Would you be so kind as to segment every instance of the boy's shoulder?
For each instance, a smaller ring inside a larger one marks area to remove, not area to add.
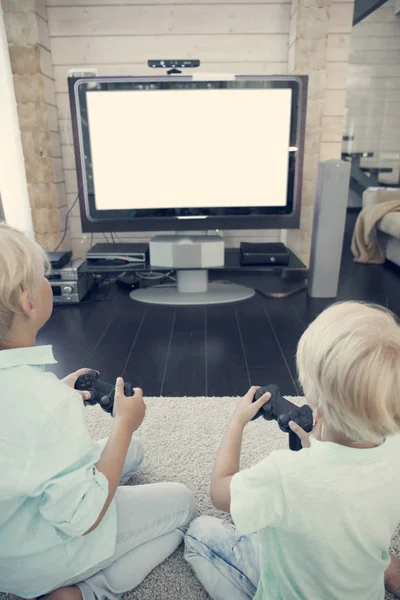
[[[379,446],[370,448],[354,448],[330,442],[323,442],[311,437],[311,446],[295,453],[288,450],[278,450],[271,452],[270,457],[282,478],[299,478],[306,474],[308,479],[310,472],[315,473],[313,474],[345,470],[348,474],[353,469],[358,472],[364,468],[369,469],[381,466],[394,460],[400,452],[400,434],[396,434],[387,437],[385,441]]]
[[[278,449],[271,452],[269,457],[279,471],[284,471],[293,472],[309,466],[310,461],[313,461],[313,457],[310,451],[310,448],[304,448],[299,451],[294,451],[287,449]]]
[[[58,379],[56,375],[34,366],[26,365],[19,365],[5,370],[0,370],[0,383],[2,391],[2,410],[19,412],[23,411],[26,416],[29,414],[36,415],[40,421],[45,419],[47,415],[55,410],[65,401],[76,399],[79,395],[76,391],[71,388]]]

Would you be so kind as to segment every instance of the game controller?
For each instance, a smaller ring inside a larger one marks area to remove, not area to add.
[[[272,384],[261,388],[256,392],[253,402],[268,392],[271,394],[271,399],[262,406],[253,419],[254,420],[262,416],[267,420],[276,420],[282,432],[289,433],[289,446],[291,450],[299,451],[302,447],[301,440],[289,427],[289,422],[294,421],[307,432],[311,432],[313,427],[313,413],[311,407],[306,404],[300,407],[292,403],[281,395],[278,386]]]
[[[105,412],[112,414],[113,410],[115,393],[115,386],[107,383],[100,380],[98,372],[94,370],[88,370],[86,373],[78,377],[74,387],[80,391],[87,391],[91,393],[91,398],[85,401],[85,405],[94,405],[98,403]],[[125,396],[133,396],[133,388],[130,383],[124,382],[124,392]]]

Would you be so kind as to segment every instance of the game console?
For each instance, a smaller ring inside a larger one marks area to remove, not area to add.
[[[286,266],[289,264],[290,256],[289,251],[283,243],[261,243],[241,242],[240,247],[240,259],[241,265],[261,265],[282,266]]]
[[[47,276],[53,291],[53,304],[76,304],[82,301],[82,300],[93,286],[94,282],[93,274],[89,273],[83,272],[82,268],[84,260],[79,259],[70,261],[60,268],[53,268]]]
[[[289,428],[289,422],[294,421],[307,432],[311,432],[313,427],[313,412],[310,406],[304,405],[299,407],[288,400],[281,395],[278,386],[274,385],[269,385],[259,389],[254,396],[253,402],[258,400],[260,397],[269,392],[272,398],[264,404],[254,417],[253,421],[261,416],[267,420],[276,420],[281,431],[289,434],[289,446],[291,450],[297,451],[302,448],[301,439]]]
[[[91,398],[85,401],[85,405],[92,405],[99,404],[104,411],[112,415],[115,395],[115,386],[107,383],[100,380],[98,372],[94,370],[88,370],[86,373],[78,377],[74,387],[80,391],[87,391],[91,393]],[[124,392],[125,396],[133,396],[133,388],[130,383],[124,382]]]
[[[145,243],[114,243],[112,244],[98,243],[89,250],[87,254],[87,260],[89,265],[106,266],[114,266],[134,264],[144,264],[147,262],[149,254],[149,245]]]

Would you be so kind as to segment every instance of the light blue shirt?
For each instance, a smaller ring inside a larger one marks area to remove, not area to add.
[[[400,520],[400,480],[398,466],[400,451],[400,434],[389,437],[381,446],[367,449],[356,449],[329,442],[321,442],[311,437],[311,447],[295,452],[288,450],[275,451],[257,465],[234,475],[231,482],[231,515],[241,534],[258,533],[260,560],[260,581],[254,600],[384,600],[384,572],[390,562],[388,552],[390,540]]]
[[[108,480],[95,467],[101,451],[91,439],[84,420],[84,406],[80,394],[60,381],[54,374],[45,372],[45,365],[55,363],[51,346],[0,350],[0,590],[27,597],[40,596],[113,555],[116,541],[116,510],[113,502],[98,527],[87,536],[82,536],[94,524],[102,510],[108,495]]]

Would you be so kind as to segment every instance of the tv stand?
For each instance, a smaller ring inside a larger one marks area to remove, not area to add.
[[[176,270],[177,284],[153,286],[148,288],[140,288],[129,293],[130,297],[134,300],[141,302],[153,304],[172,305],[196,305],[200,304],[207,305],[229,303],[248,299],[255,295],[255,290],[235,283],[225,282],[209,282],[208,270],[204,269],[184,269],[186,270]]]
[[[286,298],[303,291],[307,290],[308,270],[302,261],[289,249],[289,262],[288,266],[256,265],[241,265],[239,248],[225,248],[225,259],[223,267],[204,269],[198,269],[199,274],[205,272],[201,277],[206,277],[210,282],[207,286],[210,294],[214,283],[228,282],[238,285],[251,293],[255,290],[268,297],[277,299]],[[148,259],[145,263],[114,265],[109,261],[105,264],[87,261],[81,266],[81,272],[96,274],[102,274],[112,278],[122,273],[143,275],[152,269]],[[177,283],[172,286],[163,286],[161,291],[165,294],[169,289],[176,296]],[[169,268],[152,268],[161,274],[176,270]],[[148,288],[143,288],[142,292],[148,292],[155,287],[161,288],[154,285]],[[221,291],[228,292],[228,285],[224,283]],[[199,303],[200,301],[199,291],[196,296]],[[229,290],[234,291],[230,286]]]

